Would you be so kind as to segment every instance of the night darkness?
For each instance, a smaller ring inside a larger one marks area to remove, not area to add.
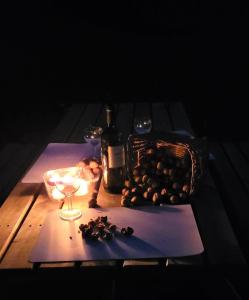
[[[248,114],[244,108],[248,97],[247,84],[248,75],[247,13],[242,3],[228,3],[224,1],[121,1],[81,1],[80,5],[65,1],[26,1],[22,2],[14,0],[3,4],[1,10],[1,104],[7,106],[9,114],[4,114],[1,121],[9,128],[8,122],[20,114],[36,111],[42,115],[44,110],[59,117],[65,104],[80,101],[102,101],[107,92],[112,95],[114,101],[154,100],[167,98],[173,101],[179,97],[183,100],[198,134],[213,137],[223,136],[228,139],[247,138],[244,121]],[[14,100],[19,103],[13,105]],[[45,110],[45,103],[49,103]],[[32,105],[27,104],[30,100]]]

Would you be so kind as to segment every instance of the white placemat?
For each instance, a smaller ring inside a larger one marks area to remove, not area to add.
[[[82,158],[91,157],[93,153],[93,149],[91,145],[87,143],[78,144],[74,143],[50,143],[42,153],[34,164],[23,177],[22,180],[23,183],[38,183],[43,182],[43,175],[46,171],[60,168],[64,168],[74,166]]]
[[[122,259],[156,258],[163,257],[177,257],[194,255],[199,254],[204,250],[192,210],[191,205],[181,205],[173,206],[154,207],[145,207],[137,209],[132,209],[120,207],[101,209],[84,209],[82,218],[71,222],[61,220],[58,215],[58,211],[49,213],[42,228],[37,243],[33,249],[29,260],[32,262],[49,262],[72,261],[97,260]],[[111,222],[121,227],[132,226],[135,234],[130,237],[116,237],[110,241],[88,241],[82,238],[81,234],[78,228],[80,223],[87,223],[91,218],[95,218],[100,215],[107,215]]]

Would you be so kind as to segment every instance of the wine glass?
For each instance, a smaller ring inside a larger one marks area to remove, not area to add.
[[[84,138],[86,142],[91,144],[93,148],[93,158],[97,160],[98,160],[99,156],[97,149],[100,144],[101,140],[101,135],[103,131],[102,127],[98,126],[95,126],[91,125],[86,128],[85,127],[84,134]]]
[[[135,118],[134,121],[134,129],[137,134],[143,134],[150,133],[152,128],[152,121],[149,115],[143,115],[145,116],[140,116]]]
[[[75,192],[80,188],[81,182],[81,169],[78,167],[72,167],[70,168],[65,168],[56,170],[58,177],[55,183],[56,188],[68,199],[68,207],[65,209],[61,209],[59,214],[62,220],[73,220],[79,218],[82,214],[80,210],[72,207],[72,197]]]

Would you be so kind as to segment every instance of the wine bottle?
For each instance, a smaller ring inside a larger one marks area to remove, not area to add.
[[[113,105],[107,103],[106,108],[106,117],[107,125],[103,132],[101,136],[101,157],[103,169],[103,184],[104,188],[107,192],[114,193],[121,193],[121,190],[124,185],[125,175],[125,146],[123,141],[121,132],[116,128],[115,119],[115,113]]]

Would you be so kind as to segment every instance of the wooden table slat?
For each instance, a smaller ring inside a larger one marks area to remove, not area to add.
[[[134,105],[131,103],[121,103],[119,106],[119,110],[117,116],[116,124],[119,131],[122,132],[125,142],[132,131],[133,127],[133,119]]]
[[[97,126],[99,126],[103,128],[105,128],[107,124],[106,121],[106,113],[105,104],[103,104],[100,111],[94,124]],[[119,104],[114,104],[113,106],[114,106],[115,114],[117,117],[119,109]]]
[[[157,119],[158,125],[158,130],[165,131],[165,132],[170,131],[174,129],[176,129],[177,123],[179,126],[183,126],[185,127],[180,127],[177,129],[186,129],[185,126],[187,126],[187,128],[191,128],[192,133],[192,129],[189,123],[188,118],[186,121],[187,116],[184,111],[182,104],[178,103],[177,104],[173,103],[165,103],[160,103],[156,103],[152,105],[154,113],[156,119],[157,118],[157,114],[161,117]],[[185,264],[194,265],[198,264],[203,263],[202,255],[198,255],[198,259],[197,261],[196,257],[190,256],[189,257],[174,259],[176,258],[169,258],[168,257],[166,266],[169,267],[169,266],[180,265],[180,264],[185,265]],[[176,116],[177,108],[181,113],[181,117],[185,119],[182,119],[179,124],[179,119],[177,114]]]
[[[132,121],[132,124],[131,131],[135,130],[133,125],[135,121],[135,119],[140,117],[147,116],[153,121],[155,116],[153,113],[153,106],[149,103],[145,102],[135,103],[134,114],[133,118],[132,119],[130,115],[129,121],[133,120]],[[143,266],[151,267],[160,266],[160,261],[157,259],[138,259],[134,260],[124,260],[123,267],[126,268],[135,268]],[[120,194],[118,198],[117,195],[110,195],[111,203],[112,206],[115,206],[115,203],[119,203],[120,206]],[[100,189],[100,195],[103,195],[103,189],[104,188]],[[127,116],[123,116],[124,120],[127,120]],[[160,114],[158,117],[165,116],[166,115]],[[158,118],[157,120],[156,124],[161,121]],[[105,198],[100,196],[99,200],[97,201],[101,201],[100,197],[101,198]],[[152,123],[153,125],[154,127],[154,123]]]
[[[157,131],[161,131],[166,132],[172,130],[172,127],[170,122],[170,118],[167,110],[164,103],[153,103],[152,106],[152,111],[153,125],[153,129]]]
[[[18,181],[28,169],[30,165],[41,151],[43,147],[41,144],[19,144],[17,148],[14,149],[16,149],[16,153],[14,153],[11,160],[8,165],[5,169],[0,175],[0,182],[4,183],[4,187],[0,187],[1,198],[4,200],[7,196],[13,187],[14,186],[16,185]]]
[[[126,268],[142,267],[146,266],[149,267],[157,267],[161,266],[161,264],[159,260],[151,259],[137,259],[135,260],[125,260],[123,264],[123,267]]]
[[[117,115],[117,126],[122,132],[127,137],[129,133],[131,133],[133,129],[133,115],[134,109],[132,104],[125,104],[127,103],[119,105],[119,112]],[[97,203],[102,207],[113,207],[120,206],[121,195],[113,194],[108,194],[108,198],[104,190],[102,182],[101,182],[97,199]],[[122,267],[134,267],[143,265],[144,266],[159,265],[159,260],[125,260]],[[143,114],[143,112],[151,114],[150,105],[147,103],[136,103],[135,116]]]
[[[223,143],[223,148],[224,146],[225,151],[229,157],[230,160],[239,177],[243,183],[248,193],[249,191],[249,163],[242,154],[239,150],[234,144],[230,142],[225,142],[227,143]]]
[[[134,130],[134,124],[136,120],[137,119],[141,118],[146,117],[150,118],[151,120],[153,119],[152,114],[152,108],[151,103],[145,102],[139,102],[135,103],[134,111],[133,122],[132,127],[133,125],[132,132],[136,132]]]
[[[77,119],[77,114],[80,114],[84,108],[85,105],[72,105],[69,110],[51,135],[44,141],[40,143],[36,144],[12,144],[8,145],[7,149],[4,148],[2,154],[5,154],[5,157],[2,157],[6,165],[8,160],[8,166],[5,167],[5,171],[0,173],[0,180],[3,184],[3,186],[0,186],[1,198],[2,202],[6,198],[9,193],[11,189],[18,181],[24,173],[35,161],[38,156],[46,146],[48,141],[53,140],[56,135],[56,141],[63,142],[70,133],[72,129],[72,117],[74,114],[74,123]]]
[[[118,266],[117,261],[113,260],[109,260],[107,261],[105,260],[101,261],[95,260],[97,261],[85,261],[81,262],[81,268],[109,268],[113,269],[117,267]]]
[[[212,168],[215,173],[215,177],[220,190],[224,199],[224,204],[227,210],[237,236],[240,242],[241,246],[245,251],[245,255],[249,250],[249,240],[248,236],[249,226],[248,212],[249,208],[248,196],[245,192],[243,185],[234,171],[222,148],[216,143],[210,144],[210,148],[215,158],[212,162]]]
[[[92,197],[93,193],[96,193],[96,185],[98,185],[98,183],[92,183],[89,185],[89,189],[87,195],[81,196],[76,196],[78,197],[73,196],[72,201],[74,209],[75,208],[77,208],[81,210],[83,215],[84,215],[84,210],[89,207],[88,203],[89,201]],[[83,267],[101,267],[105,268],[106,267],[111,268],[116,267],[117,264],[116,261],[108,260],[104,260],[106,261],[93,261],[81,262],[80,266]],[[44,263],[40,264],[39,268],[45,268],[50,267],[48,268],[53,268],[60,267],[58,268],[65,267],[69,267],[74,268],[76,263],[72,262],[68,262],[66,263],[48,263],[50,264]],[[67,201],[64,201],[63,206],[62,204],[61,208],[68,205]]]
[[[17,268],[31,269],[33,266],[27,260],[30,253],[38,237],[40,229],[47,214],[50,210],[58,209],[60,206],[60,202],[55,202],[48,199],[43,185],[28,185],[24,188],[23,184],[18,183],[11,193],[4,204],[0,209],[0,217],[10,210],[5,219],[0,219],[4,221],[4,235],[0,234],[0,247],[2,244],[2,249],[6,249],[6,240],[8,249],[0,265],[1,269],[12,269]],[[236,237],[212,178],[208,176],[199,194],[193,198],[192,204],[207,255],[208,262],[212,265],[222,264],[237,265],[245,265],[245,260],[240,248]],[[171,129],[171,122],[172,120],[174,129],[184,129],[193,133],[190,123],[181,103],[172,103],[167,107],[161,103],[136,103],[134,111],[133,104],[121,103],[117,115],[117,126],[127,135],[133,128],[133,121],[135,116],[148,109],[154,122],[155,127],[166,131]],[[84,128],[91,123],[103,126],[104,122],[104,112],[102,104],[94,103],[87,106],[80,104],[75,104],[70,107],[59,125],[51,136],[51,141],[60,142],[82,142],[82,133]],[[160,266],[161,260],[125,260],[123,266],[126,267],[151,266],[151,267]],[[79,265],[83,268],[88,267],[117,267],[117,261],[94,261],[92,262],[83,262]],[[186,264],[195,265],[202,261],[201,257],[195,258],[188,257],[178,259],[167,260],[169,265],[176,264]],[[74,205],[82,210],[88,206],[90,194],[74,200]],[[75,267],[74,261],[69,263],[41,264],[39,268],[55,268],[66,267],[71,268]],[[101,184],[98,196],[98,201],[100,205],[107,206],[120,206],[120,199],[114,198],[105,203],[101,203],[100,199],[103,188]],[[14,211],[15,204],[18,200],[18,209]],[[6,227],[7,222],[12,220],[13,216],[13,222]],[[41,192],[37,192],[38,187],[42,187]],[[0,220],[0,229],[2,234],[2,223]]]
[[[9,226],[5,228],[1,228],[1,236],[0,247],[2,255],[4,254],[6,247],[8,247],[12,240],[12,239],[19,230],[19,226],[23,221],[26,216],[26,212],[30,209],[36,199],[36,192],[41,188],[41,184],[22,184],[20,181],[12,191],[9,196],[5,201],[3,205],[0,210],[0,215],[3,214],[3,217],[1,217],[2,222],[8,223]],[[63,142],[71,132],[72,129],[75,125],[78,119],[76,117],[77,113],[80,116],[85,105],[73,105],[65,115],[64,117],[58,125],[54,132],[49,138],[53,139],[53,136],[60,137],[59,141]],[[34,148],[30,148],[33,152],[33,157],[31,154],[28,160],[26,156],[26,162],[37,157],[41,150],[45,148],[46,144],[37,146],[38,151],[34,151]],[[68,124],[68,120],[71,120],[74,115],[73,121],[74,119],[75,124],[71,121],[70,126],[65,126]],[[9,249],[7,253],[12,252]],[[22,147],[26,147],[23,144]]]
[[[185,111],[182,103],[178,102],[170,102],[169,106],[169,112],[172,118],[173,124],[173,129],[175,130],[179,130],[183,129],[187,131],[191,134],[194,134],[192,127],[186,112]]]
[[[83,136],[83,132],[84,128],[91,124],[94,125],[104,126],[104,122],[105,114],[104,105],[97,103],[89,104],[85,110],[81,115],[76,127],[75,127],[68,138],[68,142],[84,142]],[[74,197],[74,206],[77,207],[83,211],[88,206],[88,202],[92,196],[90,192],[88,195],[80,197]],[[87,264],[83,264],[80,266],[93,266],[112,267],[115,265],[112,261],[105,261],[100,263],[98,262],[92,262]],[[61,267],[60,263],[49,264],[49,267]],[[65,265],[68,267],[74,267],[74,262],[70,262]],[[41,264],[39,268],[46,268],[48,264]],[[92,188],[92,193],[94,190]]]
[[[240,149],[245,157],[246,157],[246,158],[249,162],[249,142],[247,142],[243,141],[245,142],[240,142],[239,145]]]
[[[118,129],[127,137],[131,132],[133,128],[133,115],[134,109],[133,104],[128,103],[122,103],[124,104],[120,104],[119,109],[117,116],[117,121],[116,119]],[[108,194],[108,199],[107,201],[107,197],[103,197],[104,194],[106,194],[103,187],[102,181],[101,180],[99,191],[97,198],[97,203],[102,207],[107,207],[107,206],[111,207],[120,206],[120,200],[121,196],[116,194]]]
[[[150,103],[146,102],[140,102],[136,103],[133,111],[134,113],[133,118],[130,117],[129,121],[132,121],[131,128],[131,132],[134,131],[134,125],[135,119],[140,117],[141,116],[147,116],[153,120],[151,105]],[[123,267],[125,268],[129,267],[130,269],[131,267],[136,268],[139,266],[157,266],[160,264],[158,259],[138,259],[136,260],[124,260]],[[127,120],[127,116],[126,119],[124,116],[125,120]],[[119,198],[119,202],[120,204],[120,200]]]
[[[207,185],[204,183],[197,196],[193,197],[192,202],[191,202],[203,242],[206,256],[209,264],[214,265],[230,264],[235,265],[245,265],[245,259],[239,245],[238,241],[223,205],[217,190],[211,187],[208,182],[213,179],[207,176]]]
[[[200,232],[203,240],[205,251],[209,264],[215,264],[227,263],[236,264],[244,264],[245,260],[240,248],[235,234],[225,210],[221,199],[216,189],[212,178],[209,173],[208,173],[204,183],[199,192],[193,199],[191,202],[195,216],[197,219]],[[187,130],[189,133],[194,134],[190,123],[182,105],[179,101],[175,103],[170,103],[169,109],[174,128],[176,130]]]
[[[50,141],[53,142],[62,142],[66,141],[77,124],[77,122],[82,114],[84,113],[86,106],[85,104],[73,104],[68,110],[63,118],[53,132],[50,137]]]
[[[40,187],[40,184],[30,184],[26,185],[21,183],[18,183],[14,190],[11,193],[7,202],[6,200],[0,210],[0,262],[3,257],[12,240],[17,232],[26,214],[36,199],[36,194]]]
[[[83,134],[84,136],[84,129],[91,124],[92,126],[96,123],[98,115],[99,115],[102,109],[102,104],[98,103],[94,103],[92,104],[88,104],[84,112],[81,116],[78,122],[76,128],[75,126],[72,132],[68,137],[68,142],[81,143],[85,142],[84,141]]]
[[[0,265],[0,268],[7,269],[16,268],[31,269],[33,266],[33,264],[28,262],[28,259],[32,249],[38,237],[41,227],[48,212],[52,210],[60,207],[61,203],[57,201],[53,201],[49,199],[43,186],[41,191],[25,220],[14,239],[3,259]]]
[[[176,258],[168,259],[167,262],[167,267],[173,267],[177,265],[182,266],[182,265],[186,266],[185,265],[189,266],[193,265],[198,266],[202,266],[203,264],[203,256],[201,255],[193,255],[195,256],[187,257]]]
[[[0,186],[0,203],[4,200],[8,193],[11,186],[15,185],[16,181],[21,176],[28,164],[26,163],[25,159],[29,158],[30,155],[32,155],[32,149],[34,145],[16,144],[11,143],[6,145],[0,154],[1,155],[0,178],[1,185]]]
[[[101,124],[97,122],[99,121],[98,116],[102,115],[103,109],[103,105],[98,103],[93,103],[95,104],[88,105],[80,116],[78,122],[77,120],[77,124],[71,132],[67,139],[68,142],[84,142],[83,136],[83,132],[84,128],[91,124],[93,125],[98,123],[98,125],[102,125]],[[88,195],[80,197],[74,197],[73,202],[74,207],[76,207],[82,210],[84,210],[87,206],[88,208],[88,200],[89,202],[91,196],[90,193]],[[69,262],[67,263],[52,263],[48,264],[44,263],[40,265],[40,268],[44,268],[51,267],[49,268],[66,267],[74,268],[75,266],[74,262]],[[110,263],[106,261],[105,265],[110,265]],[[64,203],[65,206],[68,203]],[[94,262],[92,262],[92,265],[94,265]],[[97,262],[96,265],[97,267]]]

